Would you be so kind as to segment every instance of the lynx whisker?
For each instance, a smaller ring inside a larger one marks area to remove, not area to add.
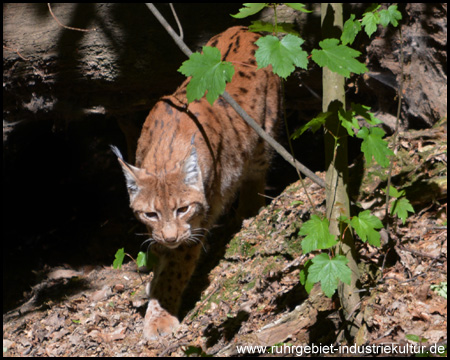
[[[141,247],[145,245],[147,242],[148,244],[146,252],[148,252],[151,246],[152,245],[157,242],[155,241],[157,240],[155,240],[151,237],[147,239],[141,244]]]
[[[210,232],[210,230],[206,228],[196,228],[191,231],[193,232],[198,231],[202,232],[206,232],[209,236]]]
[[[198,229],[193,230],[190,235],[186,240],[185,239],[186,243],[190,243],[197,244],[197,243],[202,244],[202,246],[205,252],[206,252],[206,250],[203,239],[205,237],[203,232],[197,233],[193,232]]]

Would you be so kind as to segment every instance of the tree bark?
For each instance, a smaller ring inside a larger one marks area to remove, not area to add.
[[[345,84],[344,77],[323,67],[323,112],[332,111],[334,115],[327,119],[325,133],[326,189],[327,217],[330,223],[330,233],[339,238],[345,226],[338,220],[339,216],[343,215],[350,219],[350,206],[347,188],[348,184],[348,171],[347,138],[343,133],[337,113],[339,106],[345,108]],[[354,310],[360,301],[359,294],[354,292],[357,287],[360,276],[356,259],[356,254],[353,237],[350,231],[345,231],[340,242],[335,249],[335,253],[343,255],[348,259],[348,265],[352,273],[350,286],[341,282],[338,288],[339,297],[346,319]],[[343,25],[342,4],[334,3],[323,3],[321,8],[322,20],[322,32],[324,38],[339,38]],[[350,324],[347,328],[351,336],[355,336],[358,329]]]

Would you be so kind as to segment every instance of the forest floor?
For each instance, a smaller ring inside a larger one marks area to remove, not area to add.
[[[301,224],[309,219],[311,209],[301,185],[297,182],[292,184],[255,217],[244,221],[242,228],[222,250],[222,257],[202,276],[208,278],[196,302],[189,306],[179,329],[174,335],[149,343],[142,339],[143,318],[146,307],[144,283],[150,275],[137,272],[134,263],[129,261],[119,271],[110,267],[48,268],[40,274],[42,280],[33,287],[21,306],[3,315],[3,356],[180,356],[193,355],[240,356],[241,346],[289,345],[282,351],[300,351],[295,346],[327,344],[342,345],[348,343],[342,328],[342,317],[336,295],[331,300],[325,297],[317,285],[308,296],[299,282],[299,271],[309,257],[302,254],[298,232]],[[420,345],[410,336],[415,335],[425,349],[433,351],[432,345],[447,343],[447,299],[440,295],[447,280],[447,203],[446,196],[447,158],[446,127],[427,130],[407,132],[399,138],[398,161],[394,164],[393,181],[397,188],[405,189],[415,211],[404,224],[397,218],[390,223],[389,234],[382,231],[382,248],[376,248],[358,241],[358,251],[362,270],[360,307],[354,313],[362,313],[363,323],[355,340],[360,345],[385,345],[393,351],[404,345]],[[367,170],[358,195],[352,198],[354,202],[382,218],[384,213],[383,190],[386,185],[384,175],[372,168]],[[318,211],[324,211],[325,191],[306,179],[308,191]],[[356,165],[349,170],[356,172]]]

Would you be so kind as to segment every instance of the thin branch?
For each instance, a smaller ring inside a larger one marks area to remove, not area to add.
[[[398,103],[396,123],[392,141],[393,143],[393,148],[394,154],[396,149],[399,124],[399,121],[401,113],[401,109],[403,86],[403,76],[404,78],[403,69],[403,64],[404,60],[403,55],[403,46],[402,29],[400,24],[399,30],[400,36],[400,79],[398,91]],[[389,194],[390,188],[394,161],[391,159],[388,174],[386,193],[386,203],[385,214],[386,226],[385,228],[388,234],[389,232],[389,204],[390,196]]]
[[[325,182],[305,166],[299,162],[295,159],[293,159],[291,154],[281,145],[274,139],[270,135],[266,133],[262,127],[242,109],[242,108],[226,91],[221,95],[243,119],[255,130],[257,134],[273,147],[278,154],[282,156],[285,160],[304,174],[317,184],[325,188]]]
[[[171,9],[176,22],[180,33],[179,37],[182,39],[184,39],[184,36],[182,27],[177,15],[177,14],[174,8],[173,3],[169,3],[169,5]]]
[[[170,25],[152,3],[146,3],[146,5],[166,30],[173,39],[177,45],[186,56],[189,57],[191,56],[192,52],[183,41],[183,39],[174,31]]]
[[[281,79],[282,97],[282,105],[283,121],[285,125],[285,129],[288,141],[289,149],[293,160],[295,160],[295,156],[294,151],[292,144],[291,137],[289,130],[287,119],[285,101],[285,90],[284,81],[285,80]],[[314,214],[319,215],[314,204],[306,187],[306,185],[300,172],[298,168],[296,166],[296,170],[302,186],[305,192],[307,198],[309,202]],[[276,15],[276,5],[274,8]],[[275,24],[277,23],[275,20]]]
[[[61,23],[59,19],[55,16],[52,10],[51,5],[50,3],[47,3],[49,11],[51,15],[58,24],[59,25],[64,28],[70,30],[78,31],[83,32],[89,32],[98,30],[96,28],[88,29],[84,29],[73,27],[67,26]]]
[[[326,186],[324,181],[305,166],[292,157],[292,155],[281,145],[267,133],[264,130],[254,119],[250,117],[240,105],[225,91],[221,96],[227,101],[234,110],[254,129],[256,133],[274,148],[276,152],[286,160],[290,164],[312,180],[314,182],[320,186],[325,188]],[[190,57],[192,52],[175,32],[158,10],[152,3],[146,3],[147,6],[153,14],[160,22],[186,56]]]

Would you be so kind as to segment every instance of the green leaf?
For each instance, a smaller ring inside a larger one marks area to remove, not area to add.
[[[379,229],[383,228],[382,222],[375,216],[371,214],[370,210],[365,210],[358,215],[353,217],[350,222],[350,225],[354,228],[356,232],[363,242],[368,241],[370,245],[379,247],[381,246],[380,239],[380,233],[374,229]]]
[[[405,190],[398,191],[398,190],[391,185],[389,189],[389,196],[396,198],[400,198],[400,197],[405,195]]]
[[[354,136],[353,127],[357,128],[355,129],[360,129],[360,127],[357,120],[353,115],[353,114],[352,110],[345,111],[342,107],[341,107],[338,112],[338,116],[341,122],[341,124],[347,131],[350,136]]]
[[[430,286],[430,289],[446,299],[447,299],[447,282],[442,282],[439,284]]]
[[[187,98],[189,103],[195,100],[201,99],[207,91],[206,98],[211,105],[225,90],[226,82],[230,82],[234,74],[234,66],[229,62],[221,61],[221,56],[220,51],[216,48],[204,46],[202,54],[198,53],[193,53],[189,59],[184,62],[178,71],[187,76],[192,76],[187,88]]]
[[[411,341],[418,342],[420,342],[419,343],[428,341],[428,339],[414,334],[407,334],[406,333],[405,338]]]
[[[249,31],[256,32],[265,32],[274,33],[275,31],[275,27],[272,23],[264,22],[263,22],[259,20],[255,21],[252,21],[252,25],[249,26]],[[276,29],[278,33],[282,33],[291,34],[299,37],[299,33],[294,29],[294,24],[292,23],[278,23]]]
[[[124,248],[122,248],[118,250],[115,255],[115,259],[113,263],[113,268],[116,269],[120,269],[122,266],[125,255]]]
[[[344,45],[338,45],[339,41],[338,39],[325,39],[318,44],[323,50],[314,49],[312,52],[312,58],[320,67],[327,67],[332,71],[349,78],[351,72],[358,74],[368,71],[365,65],[357,60],[355,58],[361,54],[360,52]]]
[[[301,46],[304,42],[304,40],[291,34],[288,34],[280,41],[276,36],[268,35],[259,39],[255,42],[259,47],[255,54],[256,59],[258,64],[258,68],[263,68],[269,65],[273,66],[273,72],[283,78],[285,78],[293,72],[296,66],[306,69],[308,61],[306,52],[301,49]]]
[[[352,116],[358,115],[362,117],[371,125],[377,125],[381,123],[382,123],[382,121],[375,117],[374,114],[369,111],[371,109],[369,106],[365,106],[360,104],[357,104],[352,102],[351,105],[352,110],[354,111],[354,115]]]
[[[308,273],[308,280],[315,283],[320,281],[322,290],[328,298],[333,296],[338,286],[340,280],[346,284],[350,284],[351,278],[351,269],[347,266],[348,260],[344,255],[338,255],[334,258],[330,259],[327,254],[322,253],[322,254],[317,255],[312,259],[313,265],[310,266]]]
[[[377,26],[380,22],[380,17],[379,13],[374,11],[375,12],[366,12],[363,16],[362,22],[362,26],[364,26],[364,30],[367,34],[369,37],[377,30]]]
[[[263,8],[267,6],[267,4],[265,3],[244,3],[243,5],[244,7],[240,9],[238,13],[234,15],[231,15],[232,17],[241,19],[255,14],[262,10]]]
[[[308,280],[308,273],[309,269],[312,264],[312,263],[311,259],[308,259],[304,265],[304,268],[300,270],[299,277],[300,282],[305,288],[308,294],[310,293],[315,283]]]
[[[326,113],[321,113],[316,117],[311,120],[306,124],[302,126],[293,133],[291,137],[292,139],[296,139],[301,136],[304,132],[310,128],[313,133],[314,133],[325,123],[327,118],[331,115],[332,115],[332,112],[324,112]]]
[[[349,224],[350,224],[350,220],[347,216],[343,215],[341,215],[336,219],[340,222],[343,222]]]
[[[251,25],[249,27],[249,31],[254,32],[268,32],[273,33],[274,31],[274,26],[273,24],[268,22],[264,22],[260,20],[256,20],[258,21],[252,21]]]
[[[147,253],[140,251],[138,254],[136,261],[138,267],[142,267],[147,266]]]
[[[309,10],[305,9],[305,4],[299,3],[284,3],[284,5],[285,5],[299,11],[307,13],[311,13],[312,11],[313,10]]]
[[[402,14],[396,9],[398,9],[397,5],[392,5],[386,10],[382,10],[379,12],[380,16],[380,22],[383,26],[384,27],[388,26],[390,22],[394,27],[397,27],[398,23],[398,21],[402,19]]]
[[[403,226],[408,216],[408,212],[415,213],[414,209],[407,198],[403,197],[394,201],[391,207],[391,213],[392,215],[396,215],[402,220]]]
[[[304,223],[300,230],[299,235],[305,236],[301,243],[302,249],[305,254],[315,250],[322,249],[326,249],[331,247],[337,244],[336,237],[330,233],[329,228],[329,223],[326,218],[322,219],[316,215],[312,215],[310,220]]]
[[[395,154],[388,147],[388,143],[381,138],[386,134],[382,129],[375,127],[369,129],[364,127],[357,133],[357,137],[363,139],[363,141],[361,145],[361,149],[364,153],[365,159],[369,167],[372,161],[372,157],[374,157],[378,164],[386,168],[389,164],[389,157]]]
[[[355,39],[357,34],[361,31],[361,24],[359,21],[355,20],[355,15],[351,13],[351,17],[346,21],[344,25],[342,34],[340,40],[341,38],[342,45],[352,44]]]

